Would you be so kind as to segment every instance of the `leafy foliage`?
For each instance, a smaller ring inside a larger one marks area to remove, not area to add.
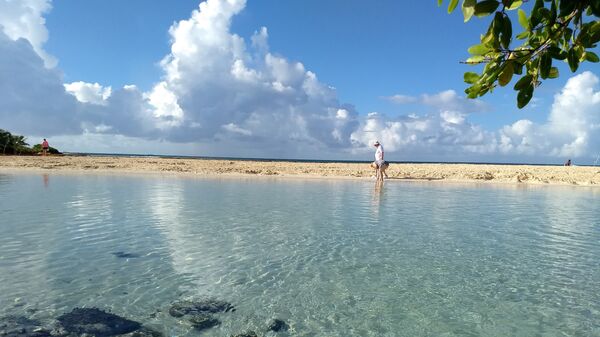
[[[42,148],[41,144],[37,144],[33,146],[32,149],[34,153],[38,153],[42,152]],[[57,149],[50,146],[48,149],[48,153],[53,154],[61,154]]]
[[[514,86],[517,93],[517,106],[522,109],[532,99],[535,88],[544,80],[559,77],[559,69],[553,66],[553,60],[566,61],[571,71],[575,72],[581,62],[599,62],[600,58],[592,51],[600,40],[600,0],[535,0],[529,16],[521,7],[526,0],[463,0],[461,7],[465,23],[469,21],[473,16],[482,17],[494,16],[486,33],[481,35],[480,43],[469,48],[470,57],[463,63],[472,64],[485,64],[482,74],[467,72],[464,76],[465,82],[471,85],[465,91],[469,98],[477,98],[493,90],[497,85],[506,86],[515,77],[520,77]],[[513,37],[513,27],[508,12],[516,10],[518,20],[523,31]],[[458,0],[449,0],[448,13],[453,12],[458,5]],[[517,40],[522,42],[519,46],[510,47]],[[438,6],[443,5],[443,0],[438,0]]]
[[[42,150],[41,144],[37,144],[32,147],[34,148],[29,147],[25,137],[21,135],[14,135],[7,131],[0,128],[0,153],[4,155],[34,155],[41,152]],[[52,154],[61,154],[57,149],[50,147],[48,152]]]

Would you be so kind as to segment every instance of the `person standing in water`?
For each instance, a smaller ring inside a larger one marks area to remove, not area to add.
[[[377,140],[374,142],[374,146],[377,148],[375,154],[375,160],[374,164],[376,171],[376,176],[377,180],[382,181],[384,176],[388,177],[385,173],[386,165],[386,163],[384,159],[384,152],[383,145]]]

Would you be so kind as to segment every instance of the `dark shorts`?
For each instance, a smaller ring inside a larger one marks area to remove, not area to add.
[[[376,160],[375,163],[379,169],[379,167],[385,167],[387,164],[387,162],[383,160]]]

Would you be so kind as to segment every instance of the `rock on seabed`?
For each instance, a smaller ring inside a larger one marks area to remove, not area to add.
[[[106,312],[96,308],[75,308],[69,313],[61,315],[57,319],[63,329],[70,334],[81,335],[86,334],[98,337],[107,337],[121,335],[131,333],[141,328],[141,324],[137,322]]]
[[[185,315],[192,315],[204,313],[208,313],[231,312],[235,311],[235,307],[230,303],[214,299],[204,299],[206,300],[192,301],[184,301],[176,302],[172,304],[169,310],[169,314],[174,317],[181,317]]]

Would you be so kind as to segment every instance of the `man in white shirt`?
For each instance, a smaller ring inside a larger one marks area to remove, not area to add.
[[[384,161],[384,152],[383,145],[376,140],[374,143],[374,145],[377,149],[375,153],[375,162],[372,164],[376,170],[376,176],[377,180],[383,180],[384,175],[387,179],[387,173],[386,175],[385,171],[389,165],[389,164]]]

